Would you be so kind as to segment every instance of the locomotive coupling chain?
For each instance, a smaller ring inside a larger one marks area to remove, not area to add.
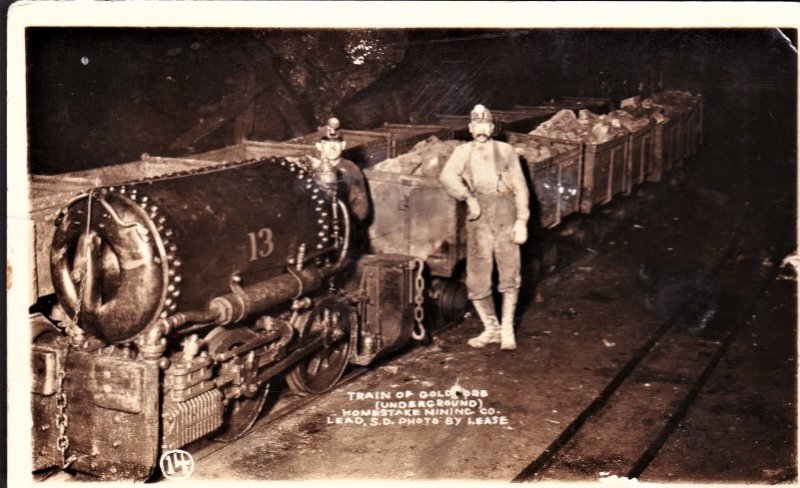
[[[415,320],[414,329],[412,332],[412,338],[415,340],[420,341],[424,339],[426,335],[426,331],[423,324],[424,318],[424,310],[423,306],[424,302],[424,292],[425,284],[423,276],[424,264],[422,260],[418,258],[414,260],[416,270],[415,281],[415,292],[414,303],[415,301],[414,316]]]
[[[56,424],[59,430],[59,435],[56,442],[58,448],[61,454],[61,469],[65,469],[78,458],[74,454],[68,458],[66,454],[70,444],[70,442],[66,432],[69,424],[69,420],[67,412],[67,397],[64,388],[64,383],[66,376],[65,366],[72,346],[68,344],[65,350],[64,357],[57,373],[58,385],[57,383],[56,402],[57,411]]]

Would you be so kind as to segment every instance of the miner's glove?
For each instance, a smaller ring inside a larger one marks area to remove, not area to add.
[[[524,244],[527,240],[528,236],[527,229],[527,225],[526,221],[522,220],[516,220],[513,227],[513,243],[520,245]]]
[[[468,218],[471,222],[479,218],[481,214],[481,208],[479,203],[477,199],[473,197],[468,197],[466,202],[468,209]]]

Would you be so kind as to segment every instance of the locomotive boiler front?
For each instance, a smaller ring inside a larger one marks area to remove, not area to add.
[[[80,326],[95,337],[110,343],[130,342],[155,321],[178,312],[206,310],[214,298],[234,294],[242,288],[293,273],[290,263],[302,268],[298,260],[322,267],[336,261],[348,231],[335,202],[316,181],[312,173],[301,164],[283,159],[270,158],[196,172],[177,174],[116,187],[97,189],[71,203],[59,216],[51,253],[51,274],[59,301],[69,317],[80,316]]]

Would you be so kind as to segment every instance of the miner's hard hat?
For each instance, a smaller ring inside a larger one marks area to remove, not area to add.
[[[474,105],[475,106],[470,114],[470,120],[473,122],[485,122],[492,123],[493,121],[491,112],[487,108],[481,104]]]
[[[335,141],[339,141],[343,140],[343,139],[340,133],[340,122],[337,118],[333,117],[328,119],[326,125],[320,128],[320,136],[321,140]]]

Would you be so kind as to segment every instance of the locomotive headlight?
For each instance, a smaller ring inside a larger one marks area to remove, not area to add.
[[[51,253],[51,276],[60,303],[70,318],[79,311],[78,321],[81,328],[95,337],[107,342],[116,343],[127,341],[139,334],[149,323],[157,319],[164,307],[169,282],[166,246],[146,209],[142,208],[128,196],[109,190],[105,195],[80,197],[71,203],[64,217],[64,224],[55,231]]]

